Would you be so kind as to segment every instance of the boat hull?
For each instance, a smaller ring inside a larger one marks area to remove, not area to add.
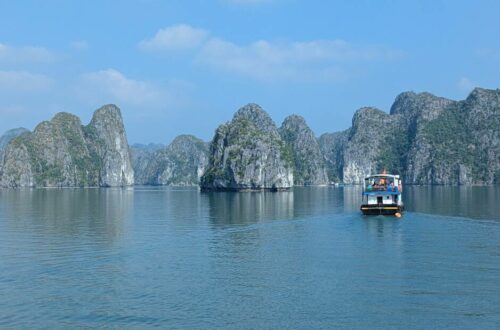
[[[394,204],[388,204],[384,205],[376,204],[378,205],[368,204],[363,204],[360,208],[361,212],[365,215],[394,215],[397,213],[401,213],[404,209],[402,205]]]

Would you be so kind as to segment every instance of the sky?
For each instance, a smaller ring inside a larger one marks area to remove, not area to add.
[[[316,135],[350,128],[353,113],[362,106],[373,106],[388,112],[396,96],[403,91],[427,92],[453,99],[464,99],[474,87],[500,88],[500,1],[410,1],[226,0],[160,1],[148,0],[126,1],[14,1],[0,0],[0,133],[15,127],[25,127],[32,130],[40,122],[51,118],[59,111],[75,113],[87,125],[95,109],[112,102],[121,108],[129,143],[169,143],[178,134],[193,134],[209,142],[218,125],[228,121],[241,106],[251,102],[261,105],[279,126],[287,115],[296,114],[303,116]]]

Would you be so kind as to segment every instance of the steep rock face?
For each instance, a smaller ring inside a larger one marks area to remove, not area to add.
[[[490,90],[479,88],[475,88],[463,103],[468,113],[465,125],[468,129],[470,138],[473,142],[473,150],[474,159],[472,167],[474,176],[473,182],[489,184],[500,184],[500,89]]]
[[[431,162],[430,155],[432,151],[432,147],[428,144],[424,133],[425,129],[430,122],[437,120],[446,108],[451,106],[457,102],[444,98],[435,96],[429,93],[425,93],[404,92],[397,96],[391,108],[391,115],[400,117],[399,124],[401,128],[405,133],[400,139],[402,144],[400,149],[393,151],[399,154],[401,167],[397,168],[397,173],[403,175],[406,183],[419,183],[417,178],[423,167]]]
[[[358,184],[362,182],[366,176],[381,171],[381,160],[386,154],[389,155],[392,153],[391,139],[392,140],[390,132],[397,124],[391,116],[384,112],[378,109],[370,107],[358,109],[353,118],[353,122],[344,153],[343,182],[349,184]]]
[[[350,133],[350,129],[339,132],[322,134],[318,140],[319,146],[325,160],[328,178],[330,182],[338,183],[343,181],[344,153]]]
[[[312,131],[307,125],[303,117],[296,115],[292,115],[284,119],[279,131],[282,138],[290,149],[293,157],[294,167],[294,185],[323,185],[328,184],[328,179],[324,160],[317,140]]]
[[[222,125],[217,129],[211,144],[209,161],[207,169],[201,180],[201,188],[206,189],[227,189],[234,190],[257,189],[265,189],[278,190],[293,187],[293,162],[291,154],[281,137],[274,123],[267,113],[259,106],[255,104],[248,104],[237,111],[231,122]]]
[[[2,179],[2,186],[12,187],[23,186],[62,186],[97,185],[98,175],[98,164],[92,160],[97,160],[96,154],[90,151],[86,144],[84,132],[79,118],[69,113],[57,113],[51,121],[45,121],[39,124],[32,133],[21,136],[11,141],[6,147]]]
[[[353,119],[353,125],[345,139],[338,138],[340,148],[333,152],[334,147],[324,147],[336,139],[330,134],[325,136],[319,141],[326,159],[332,159],[329,164],[336,164],[337,168],[342,167],[344,183],[361,183],[364,176],[385,170],[402,175],[407,184],[491,184],[500,182],[500,90],[491,90],[475,88],[466,100],[457,102],[425,93],[406,92],[399,95],[391,108],[390,114],[371,108],[364,108],[357,111]]]
[[[134,167],[136,175],[136,184],[157,185],[194,186],[199,184],[202,175],[208,162],[208,145],[203,141],[191,135],[180,135],[169,145],[154,152],[146,152],[143,150],[139,153],[133,150]]]
[[[119,186],[133,184],[133,175],[128,152],[128,146],[119,109],[115,106],[108,105],[96,111],[91,123],[86,126],[82,126],[79,118],[69,113],[57,113],[52,120],[40,123],[32,133],[24,134],[10,141],[6,146],[0,185],[6,187],[48,187],[101,186]]]
[[[500,90],[489,90],[476,88],[466,100],[458,102],[450,102],[435,119],[425,123],[415,137],[412,148],[409,153],[408,167],[405,177],[408,183],[421,184],[490,184],[498,182],[500,160],[499,156],[500,152]]]
[[[125,186],[134,184],[134,174],[130,158],[128,142],[126,136],[121,114],[120,109],[114,105],[105,105],[95,112],[88,128],[97,137],[96,150],[102,161],[100,173],[100,177],[99,186]]]
[[[430,121],[436,119],[441,113],[445,107],[456,101],[454,101],[434,95],[426,92],[421,93],[407,92],[403,92],[397,96],[390,110],[390,115],[395,115],[402,114],[407,120],[408,126],[417,126],[418,123],[413,121],[421,120]]]

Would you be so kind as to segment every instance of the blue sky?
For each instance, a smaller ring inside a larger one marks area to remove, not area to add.
[[[279,126],[287,114],[301,114],[317,135],[349,128],[354,111],[363,106],[375,106],[387,112],[398,93],[409,90],[424,91],[454,99],[464,99],[474,86],[500,88],[500,1],[300,1],[296,0],[132,1],[48,1],[0,1],[0,132],[21,126],[33,129],[38,122],[48,119],[61,110],[79,114],[84,124],[89,121],[94,110],[105,103],[114,103],[121,107],[130,143],[146,142],[168,143],[178,134],[189,133],[210,141],[216,126],[230,119],[239,106],[252,102],[261,104]]]

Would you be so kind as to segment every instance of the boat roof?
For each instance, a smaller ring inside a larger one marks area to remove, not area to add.
[[[370,175],[365,178],[365,180],[373,178],[381,177],[388,178],[386,177],[391,178],[399,179],[400,176],[399,175],[387,174],[373,174],[375,175]]]

